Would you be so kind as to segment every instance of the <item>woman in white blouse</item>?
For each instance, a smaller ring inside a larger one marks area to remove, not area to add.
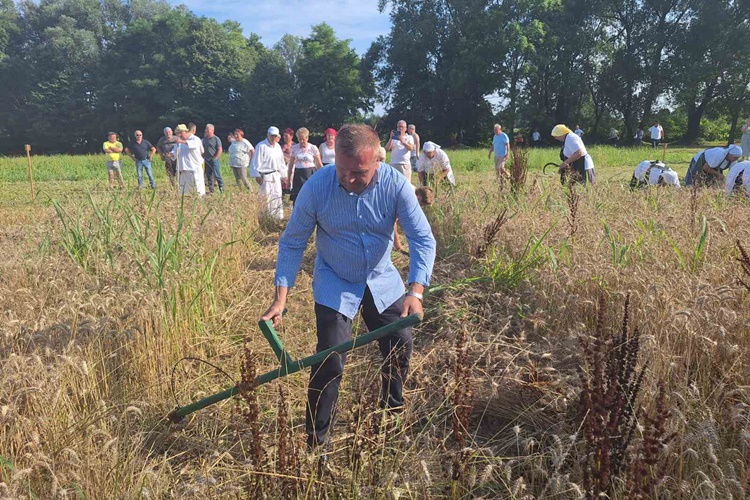
[[[309,129],[302,127],[296,131],[298,143],[291,146],[288,168],[288,178],[293,179],[290,198],[290,202],[294,203],[303,185],[312,175],[315,171],[323,166],[319,149],[314,145],[309,143]]]
[[[563,162],[560,168],[561,182],[565,183],[567,179],[567,175],[571,175],[571,182],[578,182],[584,184],[595,184],[596,180],[596,174],[593,159],[588,153],[584,145],[581,137],[576,134],[563,124],[558,124],[552,130],[551,135],[557,140],[563,143],[560,153],[560,158]]]
[[[242,129],[235,129],[232,135],[233,138],[228,149],[230,158],[230,165],[238,187],[244,186],[247,190],[250,190],[250,185],[248,177],[248,169],[254,153],[254,146],[246,139],[244,139],[244,133]]]
[[[335,164],[335,143],[337,134],[336,130],[332,128],[328,128],[325,132],[325,142],[320,145],[320,150],[321,158],[323,165]]]

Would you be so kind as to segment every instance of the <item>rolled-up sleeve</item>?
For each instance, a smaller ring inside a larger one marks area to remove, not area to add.
[[[294,286],[304,253],[311,235],[315,227],[316,222],[314,202],[314,198],[311,193],[311,189],[301,190],[295,204],[294,209],[284,232],[280,238],[276,268],[275,281],[276,286],[290,287]]]
[[[411,186],[404,182],[397,185],[398,194],[397,211],[398,219],[406,235],[410,251],[410,267],[407,283],[418,283],[424,286],[429,286],[436,253],[436,242],[432,233],[431,228]]]

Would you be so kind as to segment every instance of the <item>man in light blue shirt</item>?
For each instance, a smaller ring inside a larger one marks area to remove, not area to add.
[[[489,150],[488,158],[490,158],[494,151],[495,157],[494,163],[495,165],[496,177],[500,182],[504,178],[510,178],[510,174],[505,167],[508,157],[509,137],[502,130],[502,126],[499,124],[494,124],[494,134],[492,147]]]
[[[367,329],[372,330],[411,314],[422,312],[422,294],[430,279],[435,256],[436,244],[428,222],[407,179],[388,165],[377,161],[381,146],[376,132],[367,125],[345,125],[338,133],[336,144],[336,163],[323,168],[307,181],[300,192],[287,227],[280,240],[275,280],[277,298],[260,319],[279,323],[286,305],[288,289],[293,286],[310,236],[316,227],[316,255],[313,283],[317,329],[317,352],[351,339],[351,321],[360,309]],[[306,424],[309,447],[325,444],[331,425],[331,417],[347,355],[341,354],[312,367],[308,393]],[[383,356],[381,406],[398,411],[403,405],[403,382],[408,372],[413,343],[411,329],[406,328],[380,340],[380,349]],[[409,291],[404,297],[404,284],[390,257],[393,241],[393,228],[397,217],[406,235],[410,251]]]

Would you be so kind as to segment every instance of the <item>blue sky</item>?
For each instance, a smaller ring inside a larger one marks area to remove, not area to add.
[[[387,12],[382,14],[378,12],[378,0],[287,0],[279,2],[265,2],[234,0],[207,1],[203,0],[167,0],[174,5],[184,4],[196,14],[214,18],[220,21],[231,20],[239,22],[242,26],[245,34],[256,33],[262,37],[262,42],[267,46],[272,46],[286,33],[304,37],[309,35],[311,26],[324,22],[332,26],[338,38],[351,39],[351,45],[360,55],[364,54],[377,36],[387,34],[390,27],[390,20]]]

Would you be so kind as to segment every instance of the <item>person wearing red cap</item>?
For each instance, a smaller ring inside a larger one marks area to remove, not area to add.
[[[319,149],[323,165],[335,164],[335,143],[337,134],[336,130],[332,128],[328,128],[325,132],[325,142],[321,144]]]

